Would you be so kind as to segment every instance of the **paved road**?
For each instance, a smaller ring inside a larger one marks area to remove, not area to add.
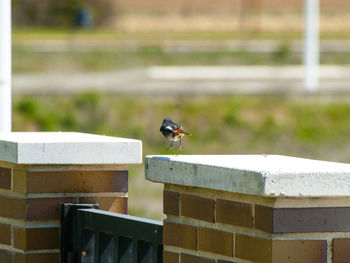
[[[170,95],[175,94],[234,94],[238,93],[249,94],[282,93],[299,94],[306,93],[303,84],[303,68],[299,66],[274,67],[266,66],[231,66],[227,67],[213,66],[198,66],[188,67],[152,67],[140,69],[94,73],[62,73],[14,74],[13,79],[13,93],[18,94],[70,94],[85,91],[99,91],[126,94]],[[330,94],[350,93],[350,67],[334,66],[320,66],[320,86],[317,92]]]

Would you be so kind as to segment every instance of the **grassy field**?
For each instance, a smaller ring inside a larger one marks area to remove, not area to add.
[[[179,154],[176,150],[168,150],[169,142],[161,136],[159,129],[162,119],[167,116],[182,124],[193,135],[185,139],[182,154],[279,154],[345,162],[350,162],[350,98],[328,97],[315,97],[251,96],[185,97],[139,97],[92,93],[85,93],[72,96],[61,97],[49,96],[15,96],[13,103],[13,130],[18,131],[76,131],[139,139],[143,141],[143,154]],[[130,178],[129,209],[131,214],[161,219],[162,186],[144,180],[143,166],[131,166]]]
[[[223,31],[189,31],[185,32],[179,31],[172,31],[168,32],[160,31],[132,32],[103,29],[85,30],[73,29],[71,30],[55,28],[57,29],[47,28],[22,28],[18,27],[13,29],[13,38],[14,43],[27,40],[90,40],[100,40],[104,41],[111,40],[125,40],[148,41],[157,42],[165,40],[219,40],[242,39],[255,39],[259,40],[272,39],[281,39],[281,38],[289,40],[294,39],[301,39],[303,35],[297,32],[256,32],[253,34],[249,32]],[[344,39],[350,36],[345,32],[341,32],[339,33],[327,33],[321,36],[323,38]]]

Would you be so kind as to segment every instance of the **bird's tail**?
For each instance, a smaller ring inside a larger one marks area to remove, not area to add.
[[[192,135],[190,133],[186,132],[183,130],[179,128],[177,128],[177,132],[181,135],[184,135],[182,134],[187,135]]]

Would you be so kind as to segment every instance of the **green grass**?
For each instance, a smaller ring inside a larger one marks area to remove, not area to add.
[[[282,39],[302,39],[302,33],[288,32],[283,33],[265,32],[256,32],[252,33],[231,31],[233,32],[205,32],[200,31],[186,32],[129,32],[103,29],[81,30],[71,30],[55,28],[13,28],[13,40],[14,42],[26,40],[39,40],[43,39],[56,40],[80,39],[85,40],[126,40],[149,41],[155,42],[165,40],[219,40],[242,39]],[[346,38],[350,37],[347,32],[339,32],[341,33],[328,34],[327,37],[337,38]]]
[[[52,96],[15,96],[13,103],[13,130],[18,131],[76,131],[139,139],[143,141],[143,154],[179,154],[176,149],[168,150],[169,142],[161,136],[159,129],[162,119],[167,116],[184,125],[185,129],[194,135],[184,138],[183,154],[279,154],[346,162],[350,162],[350,118],[350,98],[338,98],[330,99],[306,97],[260,96],[256,97],[245,96],[187,97],[182,96],[172,97],[158,97],[130,96],[90,93],[77,94],[79,95],[58,97]],[[144,181],[143,166],[131,166],[130,177],[129,207],[131,214],[161,219],[162,185]]]
[[[79,131],[116,136],[138,138],[144,142],[144,152],[148,154],[167,153],[167,141],[159,134],[159,127],[162,119],[167,116],[171,117],[184,125],[194,135],[186,138],[185,142],[184,153],[249,153],[258,152],[292,154],[300,154],[317,157],[326,157],[322,151],[323,147],[345,147],[350,140],[350,121],[348,117],[350,113],[350,101],[344,100],[340,102],[333,100],[324,101],[320,99],[309,101],[300,97],[292,99],[281,96],[262,96],[258,97],[238,96],[182,97],[158,97],[117,95],[93,93],[85,93],[76,95],[59,97],[53,96],[16,96],[14,99],[13,130],[72,131]],[[342,156],[343,160],[350,160],[350,156]]]
[[[303,38],[303,32],[265,32],[261,31],[253,32],[226,31],[214,32],[207,31],[179,32],[165,32],[161,31],[157,32],[129,32],[104,29],[79,30],[75,29],[70,30],[57,28],[49,28],[41,27],[37,28],[29,27],[15,27],[13,30],[13,39],[14,43],[25,40],[40,40],[44,39],[55,40],[68,40],[72,39],[93,40],[125,40],[148,41],[155,42],[165,40],[230,40],[234,39],[271,40],[295,40]],[[350,32],[320,32],[320,39],[350,39]]]

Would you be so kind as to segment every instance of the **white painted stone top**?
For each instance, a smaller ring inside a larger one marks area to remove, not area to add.
[[[147,156],[145,161],[146,177],[149,180],[162,183],[205,188],[246,194],[268,196],[316,197],[327,196],[350,196],[350,164],[330,162],[283,156],[275,155],[166,155],[162,156]]]
[[[142,163],[142,142],[138,140],[121,138],[106,136],[72,132],[13,132],[9,133],[0,133],[0,161],[3,161],[18,164],[133,164]]]

